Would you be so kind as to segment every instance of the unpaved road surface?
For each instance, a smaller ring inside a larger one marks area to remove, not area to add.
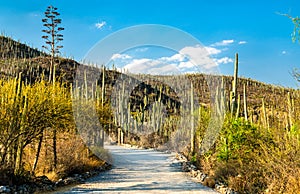
[[[175,160],[173,154],[168,154],[151,150],[135,149],[116,146],[106,146],[105,148],[109,150],[114,161],[114,168],[88,180],[84,183],[68,189],[70,190],[55,192],[58,193],[131,193],[133,194],[140,193],[198,193],[208,194],[219,193],[209,188],[198,183],[196,183],[186,174],[181,171],[181,167],[177,160]]]

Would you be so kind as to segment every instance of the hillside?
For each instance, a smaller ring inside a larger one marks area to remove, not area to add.
[[[31,58],[41,56],[46,56],[46,54],[45,53],[38,50],[27,45],[14,40],[8,37],[2,36],[0,36],[0,58],[3,59],[18,59]]]
[[[288,95],[290,99],[294,104],[294,115],[298,112],[299,107],[298,94],[297,90],[267,84],[250,79],[238,78],[238,93],[240,97],[240,116],[243,116],[244,112],[243,110],[244,104],[243,89],[245,84],[246,90],[246,99],[249,117],[254,122],[262,121],[262,114],[265,111],[268,116],[270,121],[278,120],[282,124],[286,122],[286,115],[289,111],[289,106],[287,105]],[[50,58],[46,54],[35,49],[6,37],[0,36],[0,75],[3,77],[14,77],[22,71],[22,79],[32,83],[44,73],[44,78],[48,79],[50,62]],[[163,83],[163,80],[178,79],[173,76],[173,78],[165,77],[160,78],[153,76],[150,82],[140,84],[131,94],[131,104],[132,110],[136,111],[140,106],[144,106],[144,96],[149,97],[146,108],[149,108],[152,103],[158,99],[160,91],[159,91],[162,86],[162,99],[165,105],[169,100],[173,108],[169,107],[168,112],[170,113],[174,112],[174,106],[178,110],[180,103],[175,91],[171,90],[165,90],[169,87]],[[186,77],[193,82],[196,94],[200,103],[208,107],[211,102],[211,96],[207,81],[220,83],[223,80],[224,91],[228,104],[229,100],[233,77],[231,76],[211,76],[200,74],[189,74]],[[76,68],[81,64],[73,60],[58,57],[55,61],[57,65],[56,74],[58,78],[65,82],[72,83],[75,77]],[[121,73],[111,70],[105,70],[106,99],[109,99],[116,80],[120,78]],[[98,85],[102,86],[102,73],[99,73]],[[102,71],[89,66],[86,70],[100,72]],[[134,80],[137,78],[128,78],[128,76],[123,74],[124,79]],[[264,103],[264,110],[261,104]],[[141,75],[141,78],[145,77]]]
[[[42,74],[45,79],[49,79],[50,56],[45,53],[40,51],[25,44],[19,42],[7,37],[0,36],[0,77],[14,77],[18,75],[22,71],[22,79],[26,80],[30,83],[34,83],[38,79],[40,78]],[[61,78],[65,82],[71,83],[73,81],[75,74],[75,70],[79,63],[71,59],[68,59],[59,57],[55,59],[56,68],[56,72],[57,78]]]

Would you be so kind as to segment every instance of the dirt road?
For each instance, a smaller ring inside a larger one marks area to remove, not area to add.
[[[66,191],[61,191],[56,193],[133,193],[207,193],[211,194],[217,192],[198,183],[193,182],[189,176],[181,172],[180,165],[177,160],[174,159],[174,155],[151,150],[135,149],[116,146],[106,146],[105,148],[110,150],[114,162],[114,166],[112,170],[103,173],[86,181],[86,183],[75,186]]]

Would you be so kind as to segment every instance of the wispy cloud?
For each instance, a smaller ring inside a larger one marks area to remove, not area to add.
[[[230,40],[223,40],[215,43],[210,46],[226,46],[231,44],[235,42],[234,41],[233,39],[228,39]]]
[[[122,54],[116,53],[118,54],[114,54],[111,58],[111,60],[116,60],[121,59],[125,60],[123,59],[130,59],[133,57],[131,56],[126,54]]]
[[[238,43],[239,45],[246,44],[247,44],[247,41],[239,41]]]
[[[154,74],[179,74],[189,72],[197,72],[210,73],[215,72],[217,66],[223,64],[233,63],[233,59],[226,56],[218,57],[223,51],[223,49],[219,49],[215,47],[211,46],[204,47],[199,45],[189,46],[183,48],[176,54],[170,56],[157,58],[136,58],[127,54],[113,54],[112,59],[119,68],[121,70],[127,72],[135,73]],[[232,41],[223,41],[223,45],[227,44],[231,44]]]
[[[223,64],[233,63],[233,59],[228,57],[224,57],[219,59],[214,59],[214,60],[218,65]]]
[[[95,24],[95,27],[98,29],[102,29],[106,24],[106,22],[104,21],[100,22],[99,22]]]
[[[177,64],[169,62],[162,58],[154,59],[144,58],[142,58],[138,59],[134,59],[129,62],[124,64],[126,65],[118,69],[126,72],[135,73],[140,73],[157,75],[166,74],[179,74],[180,72]]]
[[[218,49],[213,47],[205,47],[198,45],[194,46],[191,46],[185,47],[178,52],[187,56],[192,63],[198,65],[196,66],[202,69],[202,70],[206,71],[213,68],[218,65],[210,58],[210,55],[216,55],[222,52]]]

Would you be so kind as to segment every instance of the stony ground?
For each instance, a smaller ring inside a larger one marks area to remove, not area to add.
[[[56,193],[66,193],[64,194],[73,193],[218,193],[211,189],[193,181],[189,176],[181,171],[180,163],[174,158],[174,154],[170,154],[159,152],[152,150],[148,150],[128,148],[110,145],[105,148],[110,150],[114,162],[114,166],[112,170],[103,173],[86,181],[85,183],[69,188],[64,188],[64,190],[57,191]]]

